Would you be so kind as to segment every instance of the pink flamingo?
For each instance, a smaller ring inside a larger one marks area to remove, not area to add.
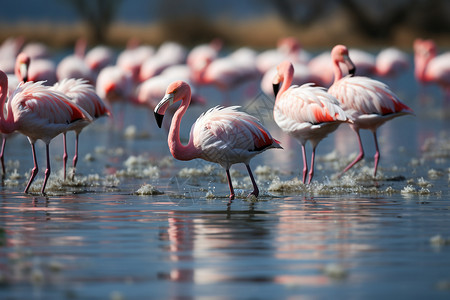
[[[174,158],[181,160],[190,160],[199,158],[220,164],[226,171],[230,194],[230,201],[235,197],[229,170],[232,164],[244,163],[246,167],[253,185],[253,190],[250,195],[259,196],[259,190],[250,168],[249,163],[254,156],[270,148],[282,148],[279,144],[256,118],[238,110],[237,106],[227,107],[217,106],[202,114],[192,126],[189,141],[186,146],[180,142],[180,126],[181,120],[191,101],[191,90],[188,84],[182,81],[175,81],[168,86],[164,98],[159,102],[154,111],[157,123],[160,128],[167,108],[175,102],[182,101],[173,117],[168,137],[169,148]]]
[[[296,38],[292,37],[283,37],[278,40],[276,48],[263,51],[258,55],[256,59],[256,63],[257,67],[261,74],[264,74],[272,68],[276,68],[278,64],[279,64],[285,60],[288,60],[295,64],[302,64],[306,65],[311,58],[311,56],[308,52],[303,49],[300,43]]]
[[[96,93],[93,86],[85,80],[71,78],[73,79],[64,79],[54,85],[53,89],[64,94],[73,102],[80,107],[95,120],[101,117],[110,115],[110,111]],[[73,166],[72,181],[75,174],[76,166],[78,159],[78,147],[79,135],[83,129],[85,127],[91,123],[86,122],[79,122],[78,126],[74,126],[71,130],[75,131],[75,153],[73,159]],[[66,143],[66,132],[63,132],[63,138],[64,152],[63,157],[64,181],[66,178],[66,166],[68,157]]]
[[[300,85],[307,83],[311,83],[322,86],[322,80],[317,76],[311,72],[307,65],[299,63],[292,63],[294,67],[295,71],[291,84]],[[274,76],[278,73],[277,66],[266,72],[263,76],[261,82],[261,89],[264,93],[270,97],[274,96],[273,95],[273,83],[272,83]]]
[[[14,75],[7,74],[8,80],[8,91],[7,98],[10,99],[13,93],[20,82],[24,82],[28,80],[28,70],[30,62],[29,56],[24,53],[19,53],[16,58],[14,69]],[[11,133],[7,134],[2,132],[2,142],[0,154],[0,160],[2,167],[2,172],[3,170],[2,176],[4,177],[6,173],[4,161],[4,156],[6,144],[8,138],[15,133]],[[5,106],[4,114],[8,113],[7,112],[7,106]]]
[[[127,101],[132,99],[133,93],[134,84],[131,72],[123,70],[123,69],[117,66],[108,66],[101,70],[97,79],[96,91],[100,98],[107,102],[110,107],[113,103]]]
[[[43,43],[39,42],[29,42],[23,47],[22,52],[25,52],[33,61],[36,59],[46,59],[50,58],[51,54],[51,52],[48,46]]]
[[[126,48],[121,52],[119,54],[117,58],[116,65],[120,67],[126,71],[131,72],[133,79],[136,83],[140,81],[139,79],[139,75],[141,68],[142,64],[148,59],[154,55],[155,51],[154,47],[147,45],[135,45],[134,40],[130,40]]]
[[[176,80],[182,80],[189,84],[190,84],[192,75],[190,67],[187,65],[175,65],[168,68],[160,74],[144,81],[136,87],[136,97],[135,95],[136,104],[146,106],[152,111],[164,96],[168,85]],[[205,101],[198,93],[194,87],[191,87],[191,104],[197,104],[204,105]]]
[[[0,70],[6,73],[13,73],[15,65],[15,60],[22,47],[24,43],[24,39],[20,37],[10,37],[5,40],[0,46]]]
[[[346,122],[351,124],[352,121],[340,106],[338,100],[333,96],[327,93],[325,89],[321,87],[316,87],[311,84],[305,84],[301,86],[291,86],[292,81],[294,74],[294,66],[288,61],[284,61],[277,67],[277,73],[273,79],[273,87],[276,97],[274,108],[274,119],[278,126],[285,132],[298,140],[302,147],[303,165],[303,183],[305,183],[308,170],[305,147],[307,140],[311,142],[312,148],[311,167],[309,173],[308,185],[311,181],[314,174],[314,169],[315,151],[318,143],[330,133],[336,130],[340,124]]]
[[[11,133],[17,130],[28,137],[31,147],[33,156],[34,166],[31,172],[30,178],[24,192],[28,193],[29,188],[38,172],[38,167],[35,150],[35,142],[39,139],[43,140],[46,145],[46,149],[47,167],[41,193],[44,194],[46,184],[51,172],[50,164],[49,147],[50,141],[57,135],[77,126],[80,123],[91,122],[92,118],[75,104],[70,101],[64,94],[52,90],[45,86],[40,82],[34,83],[28,82],[26,83],[21,83],[14,92],[8,102],[7,115],[0,114],[0,130],[5,133]],[[0,89],[1,93],[0,100],[1,109],[4,111],[8,84],[6,74],[0,70]]]
[[[192,74],[192,78],[196,83],[201,81],[202,76],[205,69],[211,62],[218,58],[221,48],[222,50],[223,43],[221,39],[215,39],[207,44],[201,44],[191,49],[187,56],[186,63],[189,67]]]
[[[331,56],[328,50],[312,58],[308,63],[308,67],[311,74],[315,77],[320,78],[321,86],[329,87],[333,82],[334,76],[333,71],[331,65]]]
[[[374,176],[375,178],[380,155],[376,132],[378,128],[387,121],[399,116],[410,114],[414,114],[413,110],[406,105],[382,82],[365,77],[359,76],[349,76],[343,77],[343,72],[339,64],[341,63],[346,65],[350,74],[354,74],[355,67],[349,56],[348,48],[342,45],[337,45],[332,50],[331,54],[333,63],[335,80],[328,92],[337,98],[341,104],[343,109],[348,112],[352,116],[354,123],[350,125],[357,135],[359,144],[360,152],[356,159],[345,168],[341,175],[352,167],[364,157],[364,152],[359,132],[360,129],[367,129],[372,131],[374,138],[376,151],[375,155]]]
[[[417,80],[422,83],[428,83],[430,82],[437,83],[444,91],[446,98],[450,99],[450,52],[442,53],[444,54],[437,55],[437,48],[435,43],[431,40],[416,39],[414,42],[414,48],[415,76]]]
[[[159,47],[157,52],[152,56],[147,59],[142,65],[140,71],[139,77],[140,81],[143,81],[159,74],[165,69],[170,66],[183,63],[186,61],[187,51],[184,46],[174,42],[165,42]]]
[[[63,58],[58,64],[56,70],[57,75],[57,79],[60,80],[67,78],[80,78],[88,80],[90,83],[94,84],[96,80],[96,76],[95,72],[91,69],[85,61],[85,56],[87,44],[86,40],[82,38],[77,40],[75,47],[75,52],[73,55],[69,55]]]
[[[51,60],[42,58],[36,59],[31,59],[28,61],[27,72],[27,81],[31,81],[35,82],[40,81],[45,81],[45,85],[51,85],[55,84],[57,80],[56,67],[55,63]],[[22,52],[18,55],[27,55]]]
[[[379,52],[376,58],[376,75],[383,77],[395,77],[406,71],[410,66],[409,59],[408,55],[404,52],[394,47],[386,48]]]
[[[91,49],[87,52],[84,58],[85,62],[88,66],[97,76],[101,69],[107,66],[114,64],[115,59],[115,55],[114,51],[110,48],[106,46],[102,45],[97,45]]]

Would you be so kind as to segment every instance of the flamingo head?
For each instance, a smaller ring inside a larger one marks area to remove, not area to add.
[[[294,68],[291,62],[289,61],[284,61],[278,65],[277,68],[277,72],[272,82],[274,94],[275,96],[276,97],[280,89],[280,86],[282,82],[286,80],[290,75],[291,79],[294,73]]]
[[[332,49],[331,56],[333,61],[337,64],[341,63],[345,64],[348,70],[349,74],[353,76],[355,73],[356,69],[355,65],[349,56],[349,52],[347,47],[343,45],[337,45]]]
[[[30,63],[30,58],[26,53],[22,52],[20,53],[19,53],[16,59],[15,70],[15,74],[18,79],[24,82],[28,82],[28,70]]]
[[[168,107],[177,102],[181,100],[185,101],[190,102],[191,94],[191,90],[188,84],[185,82],[179,80],[172,83],[167,87],[166,92],[164,97],[156,106],[154,110],[155,117],[158,127],[162,128],[161,127],[164,115]]]
[[[433,40],[428,40],[416,39],[413,44],[414,52],[415,72],[415,76],[418,81],[423,82],[427,81],[425,77],[426,69],[428,64],[437,54],[437,46]]]

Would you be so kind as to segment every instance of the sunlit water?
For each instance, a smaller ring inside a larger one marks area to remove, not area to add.
[[[410,72],[390,84],[402,99],[416,111],[416,116],[399,117],[379,129],[381,159],[377,179],[372,177],[374,148],[371,133],[362,131],[366,152],[366,158],[340,179],[336,176],[357,152],[356,136],[344,125],[319,144],[315,178],[309,187],[299,181],[302,165],[299,145],[281,132],[271,118],[271,99],[259,93],[251,83],[231,93],[229,103],[242,105],[245,110],[261,118],[285,149],[267,151],[251,162],[261,190],[258,200],[246,198],[252,187],[243,165],[233,167],[232,175],[238,197],[230,204],[224,172],[220,167],[201,161],[179,162],[171,158],[167,146],[165,129],[157,129],[151,112],[135,107],[115,107],[116,116],[113,130],[109,119],[100,120],[82,132],[79,163],[74,181],[62,181],[62,140],[60,136],[51,142],[52,176],[47,187],[48,197],[39,194],[45,167],[44,145],[38,141],[39,174],[29,196],[22,193],[32,166],[31,152],[27,139],[19,135],[9,139],[6,150],[7,172],[0,195],[0,299],[299,299],[386,299],[450,298],[450,205],[449,200],[450,114],[439,90],[433,86],[420,91]],[[183,121],[182,136],[187,137],[191,123],[206,107],[191,107]],[[225,95],[208,86],[202,91],[210,100],[208,107],[220,103]],[[69,133],[69,154],[73,155],[73,135]]]

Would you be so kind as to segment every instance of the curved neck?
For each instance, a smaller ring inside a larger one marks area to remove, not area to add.
[[[0,81],[0,110],[1,108],[0,115],[0,130],[1,132],[6,134],[11,133],[16,129],[14,126],[13,117],[11,113],[11,109],[7,109],[7,116],[5,119],[5,105],[6,99],[8,92],[8,81],[7,76],[3,73],[2,72],[2,77]]]
[[[277,95],[276,100],[277,101],[286,90],[291,86],[293,78],[294,72],[292,65],[290,67],[286,69],[282,75],[282,81],[281,86]]]
[[[434,57],[425,58],[425,57],[416,56],[414,59],[415,67],[414,74],[417,80],[421,82],[425,82],[430,81],[430,79],[427,73],[427,68],[429,63]]]
[[[334,60],[333,61],[334,78],[334,82],[338,81],[338,80],[342,79],[343,75],[343,74],[338,61]]]
[[[199,157],[199,153],[193,144],[193,139],[191,135],[189,141],[186,146],[181,143],[180,136],[180,128],[181,120],[186,111],[189,106],[191,99],[191,93],[189,90],[183,97],[182,103],[173,116],[168,137],[168,145],[171,152],[174,158],[180,160],[190,160]]]

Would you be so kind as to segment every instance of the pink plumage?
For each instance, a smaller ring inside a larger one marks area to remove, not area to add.
[[[245,163],[254,188],[251,194],[258,197],[259,191],[249,165],[251,159],[256,155],[270,148],[282,148],[279,144],[256,118],[238,110],[238,106],[228,107],[215,107],[202,114],[192,126],[188,145],[181,144],[180,137],[180,125],[182,117],[190,104],[191,92],[189,85],[182,81],[175,81],[168,86],[165,97],[159,102],[154,111],[157,122],[160,127],[164,115],[169,106],[178,101],[183,101],[173,116],[168,138],[169,149],[175,158],[181,160],[190,160],[199,158],[220,164],[226,171],[230,192],[230,200],[234,199],[234,192],[229,171],[231,165],[238,163]]]
[[[7,116],[0,115],[0,128],[2,132],[7,133],[18,131],[27,136],[30,142],[32,149],[34,165],[30,178],[24,192],[27,193],[31,184],[38,172],[38,168],[35,151],[35,142],[39,139],[43,140],[46,145],[47,161],[47,168],[41,193],[44,193],[46,184],[50,173],[49,142],[59,134],[77,127],[82,123],[88,123],[92,121],[91,117],[70,100],[63,94],[44,86],[41,81],[36,83],[28,82],[26,83],[21,83],[14,92],[8,102]],[[8,84],[6,74],[0,71],[0,80],[1,94],[0,103],[3,111],[5,104]]]
[[[399,75],[409,69],[410,65],[409,59],[408,55],[404,52],[394,47],[386,48],[379,52],[376,58],[376,75],[384,77],[395,77]]]
[[[414,43],[414,51],[415,55],[414,59],[415,65],[415,76],[417,80],[422,83],[436,83],[443,89],[446,97],[450,99],[450,52],[442,53],[444,54],[437,55],[437,47],[433,40],[427,40],[417,39]]]
[[[69,99],[80,107],[95,120],[103,116],[110,115],[110,111],[100,98],[96,93],[93,86],[83,79],[75,79],[64,79],[56,84],[53,89],[66,95]],[[79,135],[84,127],[90,124],[88,123],[80,123],[79,126],[72,128],[75,132],[75,153],[73,159],[73,167],[72,180],[74,175],[78,159],[78,147]],[[66,178],[67,150],[66,143],[66,131],[63,134],[63,143],[64,147],[63,164],[64,169],[63,174],[64,181]]]
[[[342,122],[352,122],[346,112],[340,107],[339,103],[335,97],[327,93],[325,89],[320,87],[316,87],[311,84],[307,84],[300,86],[291,86],[292,81],[294,74],[294,66],[288,61],[283,61],[277,68],[277,73],[274,77],[273,82],[276,95],[276,99],[274,107],[274,119],[278,126],[285,132],[299,141],[302,147],[303,162],[304,166],[303,173],[303,183],[305,183],[308,168],[305,153],[305,146],[307,141],[311,142],[312,148],[311,169],[310,167],[308,183],[311,182],[314,172],[314,167],[315,149],[319,142],[329,134],[338,128]]]
[[[335,78],[333,85],[329,88],[328,92],[336,97],[342,105],[342,108],[352,116],[354,123],[350,125],[357,135],[360,149],[360,153],[355,160],[346,167],[343,172],[345,172],[364,157],[364,152],[359,133],[359,129],[367,129],[372,131],[374,138],[376,150],[374,172],[374,177],[376,175],[378,163],[380,157],[376,132],[377,128],[387,121],[399,116],[410,114],[414,114],[412,109],[406,105],[382,82],[365,77],[359,76],[354,77],[350,76],[343,77],[343,73],[340,67],[340,63],[346,64],[352,75],[354,71],[354,65],[349,56],[348,49],[342,45],[336,45],[332,51],[332,56]]]

